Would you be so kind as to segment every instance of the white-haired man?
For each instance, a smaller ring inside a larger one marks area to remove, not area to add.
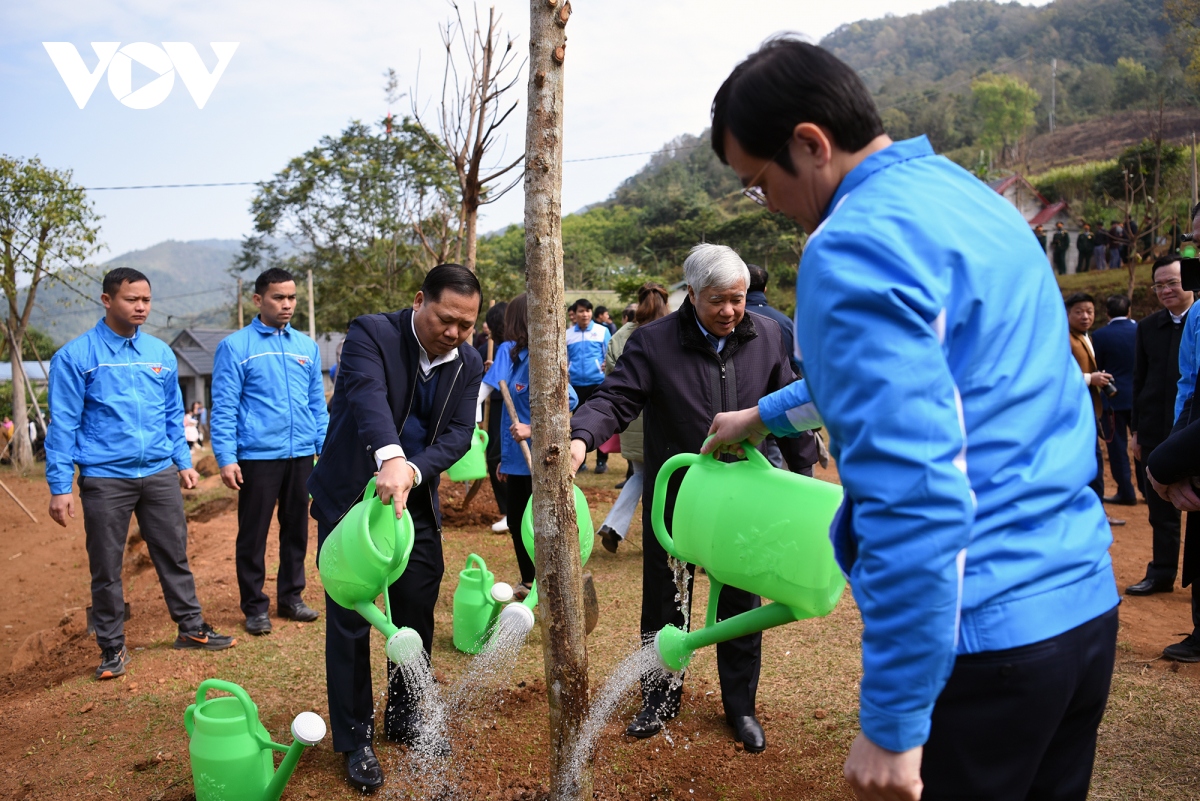
[[[588,452],[644,413],[645,482],[642,530],[651,531],[651,505],[657,473],[665,460],[674,453],[699,451],[715,413],[755,407],[759,398],[796,380],[776,321],[745,311],[749,274],[745,263],[728,247],[707,244],[694,247],[683,265],[689,294],[679,310],[638,328],[630,337],[615,368],[572,419],[572,468],[577,469]],[[755,698],[759,674],[761,635],[752,635],[717,645],[717,660],[725,713],[737,739],[753,752],[765,749],[765,737],[755,714]],[[644,637],[671,623],[682,627],[683,615],[675,600],[677,589],[664,551],[654,537],[643,537],[643,595],[641,630]],[[679,712],[682,689],[645,677],[642,683],[643,707],[626,732],[638,738],[650,737]],[[815,441],[810,435],[779,441],[791,469],[810,469],[818,456]],[[719,596],[719,620],[759,606],[758,596],[727,586]],[[666,499],[666,518],[670,519],[683,470],[673,475]]]

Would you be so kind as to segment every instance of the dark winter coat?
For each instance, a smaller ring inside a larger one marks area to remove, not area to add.
[[[645,500],[653,498],[656,476],[664,461],[678,453],[698,453],[716,413],[755,407],[761,397],[796,380],[776,322],[749,312],[728,337],[719,355],[701,333],[692,304],[686,298],[679,310],[636,329],[629,338],[614,371],[608,375],[597,391],[577,410],[572,419],[572,438],[582,439],[591,450],[622,429],[644,411]],[[790,469],[808,468],[817,461],[817,445],[811,433],[778,441]],[[668,517],[685,470],[675,473],[667,497]],[[643,531],[651,532],[650,502],[643,503]]]

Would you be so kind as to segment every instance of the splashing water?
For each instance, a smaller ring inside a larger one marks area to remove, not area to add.
[[[511,675],[521,649],[531,629],[526,616],[501,616],[487,635],[487,645],[471,662],[467,670],[444,699],[430,671],[427,660],[417,660],[421,664],[400,666],[401,676],[411,697],[419,698],[417,739],[399,770],[399,788],[386,790],[384,797],[410,799],[452,799],[458,794],[452,778],[462,773],[456,769],[456,756],[450,749],[450,731],[476,706],[504,679]]]
[[[608,678],[592,703],[579,735],[567,758],[560,765],[561,786],[573,786],[577,783],[586,763],[590,759],[598,738],[622,700],[640,679],[644,677],[650,680],[661,679],[669,675],[664,671],[653,641],[649,641],[622,661]]]
[[[682,630],[685,632],[689,631],[690,617],[690,600],[689,573],[687,569],[687,563],[669,555],[667,562],[674,575],[674,581],[677,591],[674,599],[681,609],[683,616],[683,623]]]

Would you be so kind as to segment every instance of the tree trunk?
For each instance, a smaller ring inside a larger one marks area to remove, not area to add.
[[[29,419],[26,395],[26,379],[21,362],[21,341],[14,336],[10,326],[10,353],[12,364],[13,419],[14,427],[10,454],[14,467],[21,473],[29,471],[35,465],[28,430]]]
[[[464,234],[465,244],[465,257],[463,265],[473,272],[476,272],[477,238],[477,229],[478,207],[467,209],[464,215],[465,219],[465,230]]]
[[[533,430],[539,433],[533,441],[533,504],[537,574],[551,730],[551,799],[583,799],[592,797],[590,768],[585,767],[578,776],[565,774],[562,767],[578,737],[589,703],[582,578],[569,452],[568,372],[566,359],[561,211],[564,28],[567,11],[552,0],[530,0],[531,19],[525,178],[525,242],[529,312],[530,387]]]

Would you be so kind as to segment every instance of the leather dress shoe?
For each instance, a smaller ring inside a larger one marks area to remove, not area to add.
[[[1200,662],[1200,637],[1194,632],[1181,642],[1167,647],[1163,651],[1163,656],[1174,661],[1190,663]]]
[[[727,719],[734,731],[735,740],[742,743],[746,751],[752,753],[759,753],[765,750],[766,746],[765,735],[761,725],[755,716],[742,716]]]
[[[615,554],[621,541],[621,538],[614,529],[607,526],[602,525],[597,534],[600,536],[603,547],[609,552]]]
[[[299,601],[296,605],[278,605],[278,612],[279,616],[290,620],[301,622],[313,622],[319,618],[319,612],[307,606],[303,601]]]
[[[272,630],[272,625],[268,614],[264,613],[257,615],[252,615],[247,617],[245,623],[246,630],[250,635],[258,636],[270,634]]]
[[[1120,498],[1119,496],[1111,496],[1103,498],[1104,503],[1109,504],[1127,506],[1137,506],[1137,501],[1136,497],[1129,499]]]
[[[1125,591],[1125,595],[1140,596],[1146,596],[1158,593],[1169,593],[1173,592],[1174,586],[1174,582],[1165,580],[1157,580],[1147,577],[1140,581],[1127,587]]]
[[[641,739],[649,738],[662,730],[663,722],[657,710],[650,706],[644,706],[626,728],[626,734]]]
[[[373,793],[383,785],[384,779],[382,769],[370,745],[368,745],[346,754],[346,773],[347,781],[358,791],[365,794]]]

